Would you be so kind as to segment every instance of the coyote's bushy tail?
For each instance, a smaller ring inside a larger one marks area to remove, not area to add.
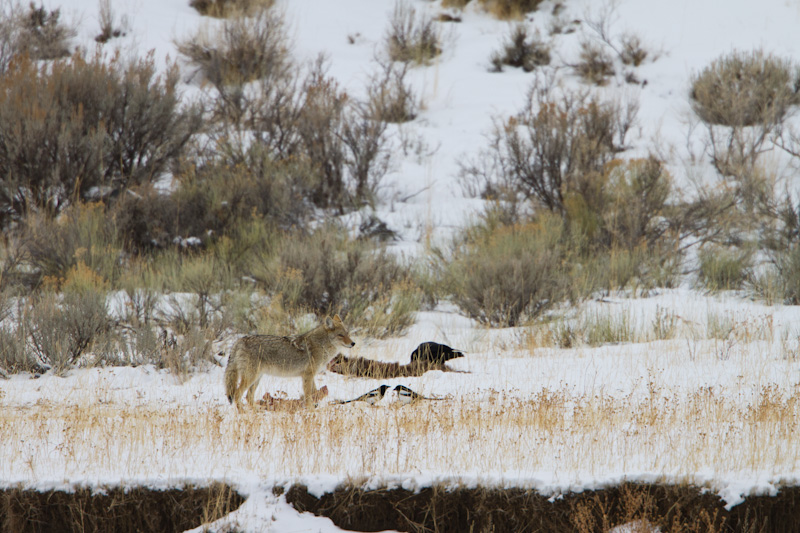
[[[228,360],[225,373],[225,387],[227,398],[231,404],[234,400],[234,396],[238,382],[238,372],[234,363],[235,351],[235,347]]]

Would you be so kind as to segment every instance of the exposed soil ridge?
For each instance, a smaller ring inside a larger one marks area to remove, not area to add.
[[[221,483],[216,483],[206,487],[187,487],[162,490],[141,487],[133,488],[113,487],[102,490],[82,488],[69,492],[54,490],[40,492],[32,489],[12,488],[0,490],[0,532],[10,533],[113,532],[120,533],[151,532],[181,532],[221,518],[238,508],[246,500],[229,486]]]
[[[551,498],[526,489],[428,487],[417,492],[400,489],[367,490],[354,486],[344,486],[319,498],[312,496],[304,486],[293,486],[286,492],[286,498],[296,509],[328,517],[339,527],[357,531],[379,531],[387,529],[409,532],[571,532],[605,532],[624,524],[638,524],[638,531],[682,532],[720,532],[777,533],[800,532],[800,487],[782,487],[776,496],[751,496],[729,510],[725,510],[725,502],[713,492],[698,486],[636,483],[624,483],[617,486]]]

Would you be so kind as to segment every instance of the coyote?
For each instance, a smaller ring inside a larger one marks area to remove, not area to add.
[[[228,362],[225,374],[225,386],[228,399],[239,408],[239,402],[247,392],[247,400],[252,407],[255,403],[255,392],[260,379],[263,374],[287,377],[302,376],[305,403],[308,408],[312,407],[317,390],[314,381],[314,376],[325,367],[336,354],[338,346],[350,347],[355,346],[338,314],[332,319],[327,316],[323,324],[305,333],[291,336],[259,335],[244,336],[235,343]]]

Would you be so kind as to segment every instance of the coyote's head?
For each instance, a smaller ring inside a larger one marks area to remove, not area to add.
[[[325,323],[325,327],[329,334],[334,337],[345,347],[351,347],[355,345],[355,342],[350,338],[347,330],[341,320],[338,314],[332,319],[326,316]]]

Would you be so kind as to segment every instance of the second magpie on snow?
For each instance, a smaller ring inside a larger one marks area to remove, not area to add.
[[[398,385],[393,389],[396,391],[398,398],[401,402],[405,404],[410,403],[414,401],[421,400],[442,400],[443,398],[430,397],[426,397],[419,394],[415,392],[409,388],[402,385]]]
[[[338,401],[339,404],[344,404],[359,401],[363,401],[371,405],[372,405],[381,400],[384,396],[386,392],[390,387],[387,385],[381,385],[381,386],[366,393],[354,399],[350,400],[342,401]]]

